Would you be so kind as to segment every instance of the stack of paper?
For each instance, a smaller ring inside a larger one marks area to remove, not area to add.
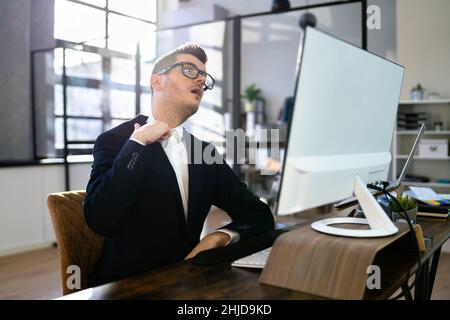
[[[450,200],[444,198],[434,192],[431,188],[417,187],[410,187],[411,190],[405,191],[404,193],[418,201],[418,216],[430,217],[447,218],[450,214]]]

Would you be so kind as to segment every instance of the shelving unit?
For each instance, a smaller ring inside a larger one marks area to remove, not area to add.
[[[450,99],[424,99],[422,100],[401,100],[399,103],[399,105],[433,105],[450,104]]]
[[[404,112],[409,113],[426,112],[427,116],[426,129],[422,139],[450,139],[450,99],[437,99],[435,100],[421,100],[417,101],[409,100],[401,100],[399,103],[399,112]],[[410,185],[433,188],[435,191],[443,193],[450,193],[450,184],[435,182],[439,179],[450,179],[450,156],[440,157],[429,157],[416,155],[411,165],[408,170],[407,175],[423,176],[429,178],[431,182],[404,182],[405,185]],[[398,177],[403,166],[418,130],[396,130],[394,135],[393,144],[393,153],[392,178]],[[443,127],[441,131],[433,130],[433,122],[443,122]]]
[[[424,135],[429,136],[435,136],[450,135],[450,130],[436,131],[425,130],[424,133]],[[413,130],[397,130],[397,135],[411,135],[415,136],[417,133],[417,131]]]
[[[449,156],[445,157],[432,157],[418,156],[414,156],[413,160],[450,160],[450,158]],[[397,157],[398,160],[405,160],[407,159],[407,155],[402,155],[398,154]]]

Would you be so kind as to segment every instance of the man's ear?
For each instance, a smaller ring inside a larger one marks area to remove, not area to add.
[[[155,90],[160,90],[162,86],[161,75],[156,74],[152,74],[150,80],[150,84],[154,91]]]

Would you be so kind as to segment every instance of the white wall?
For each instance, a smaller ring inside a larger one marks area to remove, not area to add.
[[[75,164],[71,164],[69,168],[70,182],[70,190],[85,190],[88,181],[90,176],[91,168],[91,164],[89,163],[77,163]]]
[[[419,0],[397,0],[397,19],[398,23],[397,34],[397,61],[406,67],[401,99],[409,99],[409,91],[415,84],[419,82],[425,87],[427,92],[439,92],[442,97],[450,98],[450,21],[449,17],[450,11],[450,1],[446,0],[431,0],[427,1]]]
[[[0,168],[0,256],[28,250],[48,245],[56,240],[46,202],[46,198],[49,193],[64,191],[64,165],[42,165],[40,166],[32,166]],[[71,190],[85,189],[89,176],[90,164],[72,164],[70,169],[71,185]]]

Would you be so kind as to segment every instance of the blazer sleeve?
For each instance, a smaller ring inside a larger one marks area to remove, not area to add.
[[[86,188],[86,196],[84,202],[84,212],[87,224],[96,233],[103,236],[109,236],[120,228],[122,222],[131,211],[135,202],[137,191],[137,185],[144,169],[146,152],[145,146],[139,144],[134,141],[128,139],[123,143],[124,139],[110,133],[106,133],[99,136],[94,147],[93,153],[94,159],[90,179]]]
[[[213,202],[213,204],[227,212],[233,221],[229,224],[223,227],[224,228],[239,232],[241,240],[266,231],[273,230],[274,226],[274,219],[270,209],[267,205],[258,199],[253,193],[248,190],[246,185],[233,171],[225,162],[222,158],[221,161],[216,162],[215,166],[216,176],[216,187]]]

